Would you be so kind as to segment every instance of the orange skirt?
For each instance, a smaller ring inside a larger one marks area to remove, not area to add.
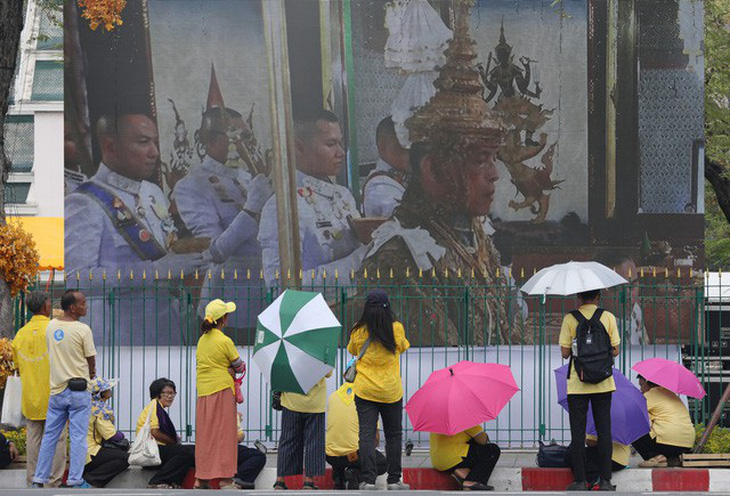
[[[207,480],[218,478],[232,478],[237,472],[237,411],[234,394],[229,388],[210,395],[198,397],[196,415],[195,470],[197,478]]]

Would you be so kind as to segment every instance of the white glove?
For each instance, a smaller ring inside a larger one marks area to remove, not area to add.
[[[273,190],[268,177],[262,174],[257,174],[248,184],[247,199],[243,209],[259,214],[263,208],[266,202],[273,194]]]
[[[171,252],[164,256],[154,262],[155,269],[161,274],[166,274],[170,272],[173,274],[179,274],[181,270],[185,273],[192,273],[206,265],[203,255],[198,253],[183,254],[179,254]]]

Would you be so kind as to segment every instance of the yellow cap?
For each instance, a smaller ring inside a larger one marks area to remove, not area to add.
[[[216,299],[207,304],[205,311],[205,320],[211,324],[217,321],[226,314],[234,312],[236,309],[235,303],[231,302],[225,302],[219,299]]]

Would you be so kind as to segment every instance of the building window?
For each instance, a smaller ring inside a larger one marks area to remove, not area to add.
[[[50,61],[37,61],[35,65],[35,71],[33,79],[32,92],[31,100],[38,101],[63,101],[63,62],[52,60]]]
[[[36,48],[39,50],[63,50],[63,29],[62,25],[63,19],[60,7],[50,10],[42,9],[40,12],[40,22],[39,31]]]
[[[34,115],[7,115],[5,121],[5,152],[11,162],[11,172],[29,172],[32,170],[34,154]]]
[[[31,184],[32,183],[26,183],[18,182],[20,183],[11,182],[4,185],[5,202],[8,204],[24,204],[26,203]]]

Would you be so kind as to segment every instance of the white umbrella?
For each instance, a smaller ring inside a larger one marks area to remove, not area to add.
[[[571,295],[582,292],[607,288],[629,282],[613,270],[597,262],[572,262],[558,264],[542,269],[534,275],[521,287],[521,291],[531,295]]]

